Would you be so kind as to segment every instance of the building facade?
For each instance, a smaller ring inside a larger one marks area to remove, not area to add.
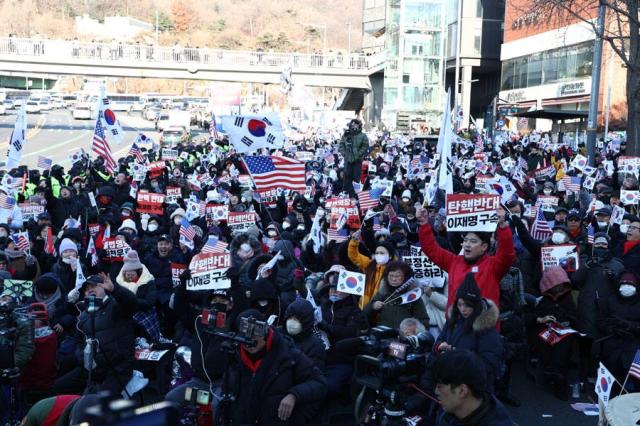
[[[505,111],[532,112],[536,111],[559,112],[569,117],[573,114],[577,116],[588,112],[590,100],[593,66],[594,32],[589,24],[568,16],[557,16],[553,20],[527,8],[527,0],[508,0],[505,17],[504,42],[501,53],[502,74],[498,105]],[[625,107],[625,71],[620,61],[605,42],[603,53],[599,103],[599,123],[603,126],[607,97],[611,106],[610,122],[613,128],[622,123]],[[587,127],[583,119],[568,119],[554,123],[557,130],[582,133]],[[531,120],[520,122],[519,130],[530,128],[545,130],[552,124],[547,121]],[[595,22],[597,11],[595,7],[587,10],[593,14],[585,16]]]
[[[366,54],[374,54],[384,49],[385,39],[384,35],[385,31],[386,0],[363,0],[363,6],[362,29],[362,51]]]
[[[387,0],[385,19],[385,49],[387,57],[384,72],[384,87],[382,121],[387,128],[398,129],[416,128],[420,126],[438,127],[443,111],[444,87],[445,5],[445,0]]]

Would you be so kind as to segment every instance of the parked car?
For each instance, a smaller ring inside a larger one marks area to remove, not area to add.
[[[161,147],[168,148],[172,148],[176,146],[181,143],[186,143],[190,141],[190,133],[183,127],[169,127],[163,131],[161,135],[160,142]]]
[[[25,111],[28,113],[40,113],[41,111],[41,106],[39,98],[38,100],[28,100],[25,106]]]

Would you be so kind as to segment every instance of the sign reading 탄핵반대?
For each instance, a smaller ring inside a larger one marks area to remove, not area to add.
[[[495,231],[498,221],[497,211],[500,205],[500,197],[496,195],[487,195],[447,194],[446,205],[447,217],[446,222],[447,230],[451,232],[459,232],[463,231],[470,232],[491,232]]]
[[[227,271],[231,264],[229,253],[200,253],[193,257],[190,263],[189,268],[191,272],[191,279],[187,281],[187,290],[195,291],[198,290],[211,290],[229,288],[231,285],[230,280],[226,275]]]

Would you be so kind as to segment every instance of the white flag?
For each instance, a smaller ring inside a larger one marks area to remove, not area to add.
[[[612,387],[615,380],[614,377],[602,363],[599,363],[595,388],[595,391],[599,398],[603,403],[605,407],[607,406]]]
[[[284,144],[284,137],[283,130],[278,116],[275,112],[263,115],[229,116],[223,116],[221,119],[223,129],[229,136],[230,142],[238,153],[246,153],[255,151],[262,148],[283,148]]]
[[[443,110],[443,116],[441,121],[440,132],[439,130],[437,149],[437,153],[441,155],[444,147],[446,134],[446,129],[451,127],[450,120],[450,109],[451,93],[450,88],[447,92],[446,99]]]
[[[314,253],[319,254],[322,246],[322,230],[320,224],[320,217],[317,213],[313,219],[313,223],[310,232],[310,236],[313,243],[313,249]]]
[[[80,258],[76,259],[77,264],[76,271],[76,280],[74,289],[79,290],[82,285],[86,280],[86,279],[82,270],[80,259],[78,259]]]
[[[18,112],[13,132],[11,135],[6,165],[7,169],[11,169],[19,166],[24,145],[26,141],[26,133],[27,125],[25,108],[24,103]]]
[[[115,112],[111,108],[110,102],[106,94],[106,90],[104,86],[101,86],[100,91],[100,95],[98,101],[98,117],[102,118],[102,122],[104,125],[108,140],[115,142],[117,144],[122,144],[123,140],[123,135],[124,133],[119,121],[116,116]]]
[[[443,146],[440,155],[440,162],[441,160],[439,171],[438,184],[439,188],[443,189],[448,194],[453,193],[453,181],[452,177],[453,171],[453,164],[451,160],[452,140],[454,136],[452,127],[450,121],[447,119],[445,124]],[[448,113],[444,114],[448,117]]]

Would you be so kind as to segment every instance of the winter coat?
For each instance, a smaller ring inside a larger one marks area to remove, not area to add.
[[[61,229],[66,219],[70,218],[77,219],[82,213],[83,207],[79,200],[74,196],[67,198],[53,198],[49,206],[50,207],[52,223],[55,229]]]
[[[640,243],[636,244],[625,252],[624,247],[625,243],[628,244],[631,242],[626,242],[621,246],[623,247],[620,251],[620,258],[623,263],[626,270],[632,271],[639,275],[640,275]]]
[[[182,252],[178,248],[174,248],[166,258],[160,257],[157,249],[147,254],[142,262],[147,267],[150,274],[154,277],[156,292],[156,296],[158,303],[164,305],[168,303],[173,291],[173,281],[171,269],[171,263],[183,264],[188,266],[190,259]]]
[[[68,292],[63,288],[62,283],[56,275],[52,273],[47,273],[42,275],[42,277],[51,277],[58,282],[58,288],[60,292],[60,297],[55,302],[52,307],[48,308],[49,323],[53,326],[60,324],[66,332],[72,332],[75,330],[75,326],[77,314],[77,310],[73,304],[68,302],[67,296]],[[47,300],[42,300],[34,290],[33,302],[47,304]]]
[[[236,397],[231,406],[231,421],[227,424],[238,425],[258,424],[271,426],[282,425],[306,425],[309,421],[309,405],[324,398],[326,390],[326,382],[320,370],[303,354],[294,346],[293,342],[272,329],[267,338],[266,353],[259,361],[253,362],[244,350],[240,349],[239,353],[227,373],[230,390]],[[288,421],[281,421],[278,416],[278,408],[283,398],[292,393],[296,399],[295,407]]]
[[[95,375],[104,377],[115,373],[125,385],[131,378],[135,361],[135,337],[133,315],[136,311],[138,306],[135,294],[114,282],[114,289],[95,314],[94,327],[92,331],[91,315],[86,309],[79,315],[77,328],[86,336],[90,336],[93,330],[98,341],[99,350],[94,360],[97,365]],[[84,345],[80,345],[76,351],[76,356],[79,366],[83,366],[83,353]]]
[[[573,285],[579,289],[579,293],[577,299],[577,330],[588,335],[588,336],[596,339],[600,337],[597,321],[600,309],[599,305],[616,291],[615,284],[617,278],[623,270],[624,266],[620,260],[611,257],[604,259],[589,259],[585,256],[581,256],[579,269],[573,273],[571,277]],[[613,274],[610,279],[605,270],[610,270]]]
[[[207,373],[211,381],[215,381],[223,376],[228,367],[229,363],[228,353],[223,350],[221,345],[225,340],[205,331],[205,327],[199,319],[196,325],[199,333],[192,336],[191,353],[191,365],[194,377],[208,383]],[[201,355],[204,354],[204,363]],[[226,322],[229,323],[229,318]]]
[[[280,294],[293,291],[292,288],[294,273],[295,268],[302,268],[301,263],[295,258],[294,249],[295,249],[293,243],[289,240],[278,240],[275,244],[272,253],[280,252],[284,259],[277,262],[278,267],[276,275],[276,283],[279,290]]]
[[[630,298],[622,298],[617,291],[604,300],[598,324],[603,337],[600,353],[606,365],[616,377],[624,376],[629,370],[631,363],[640,344],[640,296],[636,295]]]
[[[23,369],[31,359],[35,351],[34,334],[34,325],[33,320],[26,318],[15,318],[15,325],[16,331],[13,346],[13,362],[14,366]],[[10,341],[4,336],[0,336],[0,369],[11,368],[11,360],[9,356]]]
[[[354,296],[347,296],[347,297],[334,303],[327,299],[321,303],[323,323],[328,324],[326,332],[328,336],[331,346],[327,354],[327,362],[334,361],[345,360],[344,355],[335,350],[335,344],[339,341],[348,338],[357,337],[366,332],[369,327],[366,317],[355,301]]]
[[[463,255],[457,255],[440,247],[437,243],[430,225],[426,224],[419,228],[419,237],[422,249],[429,259],[448,273],[449,286],[447,306],[451,306],[454,302],[456,293],[465,276],[470,272],[474,272],[475,279],[483,297],[489,299],[495,303],[499,304],[499,284],[501,279],[509,270],[515,258],[515,251],[510,227],[498,228],[496,232],[498,245],[496,254],[492,256],[486,254],[472,264],[468,264]]]
[[[63,262],[60,257],[57,262],[52,266],[51,272],[57,276],[61,282],[65,293],[67,293],[73,289],[74,289],[76,280],[76,271],[73,271],[70,265]],[[82,271],[87,271],[86,267],[82,261]]]
[[[468,350],[473,352],[481,358],[486,369],[488,386],[492,389],[495,381],[499,374],[500,369],[504,361],[504,351],[501,338],[496,329],[499,313],[497,306],[493,301],[484,299],[488,307],[474,319],[472,329],[469,333],[465,331],[465,320],[461,316],[454,323],[452,319],[448,319],[441,333],[434,344],[435,354],[438,354],[438,348],[441,343],[445,342],[457,349]],[[449,317],[451,312],[452,308],[449,311]]]
[[[117,205],[120,206],[128,201],[133,201],[130,196],[131,185],[128,183],[119,186],[115,184],[115,183],[111,185],[114,191],[114,197],[112,201]]]
[[[422,322],[426,328],[429,328],[429,319],[423,302],[421,298],[410,303],[402,304],[401,298],[395,298],[414,289],[411,287],[393,297],[395,299],[385,303],[381,310],[377,311],[373,309],[373,304],[377,301],[384,301],[392,295],[394,289],[383,279],[380,284],[378,292],[373,297],[365,307],[364,312],[368,319],[369,324],[386,326],[397,330],[404,319],[411,317],[415,318]]]
[[[429,319],[430,326],[436,327],[440,330],[442,330],[446,321],[446,317],[445,313],[447,307],[448,279],[443,289],[433,289],[430,297],[423,293],[422,299],[424,303],[427,315]]]
[[[362,161],[369,151],[369,141],[367,137],[364,133],[360,132],[353,135],[343,135],[339,143],[339,150],[345,159],[345,163],[353,163],[358,161]]]
[[[509,417],[508,413],[504,406],[495,397],[488,393],[483,394],[483,401],[481,405],[478,409],[462,420],[459,419],[453,415],[443,412],[438,415],[436,426],[467,426],[471,425],[476,426],[511,426],[514,424]]]
[[[285,319],[295,316],[301,322],[302,328],[302,332],[297,335],[289,335],[293,340],[297,348],[303,353],[323,372],[326,357],[326,353],[324,345],[322,341],[314,331],[314,308],[310,303],[303,299],[298,299],[289,305],[285,313]],[[286,321],[284,329],[286,330]]]
[[[7,269],[11,274],[13,279],[19,280],[36,281],[40,275],[40,266],[36,258],[33,259],[34,261],[32,265],[27,264],[25,255],[20,257],[11,259],[7,257],[8,264],[7,265]]]
[[[124,272],[121,270],[117,276],[116,281],[118,284],[132,292],[136,296],[137,302],[137,311],[150,311],[155,307],[156,301],[156,291],[154,278],[145,265],[142,265],[142,273],[137,282],[126,282],[124,278]]]
[[[350,239],[348,245],[348,257],[365,275],[365,290],[363,296],[360,297],[359,306],[362,308],[367,305],[373,296],[377,292],[385,271],[387,265],[380,265],[369,257],[364,255],[359,252],[359,242],[354,239]]]

